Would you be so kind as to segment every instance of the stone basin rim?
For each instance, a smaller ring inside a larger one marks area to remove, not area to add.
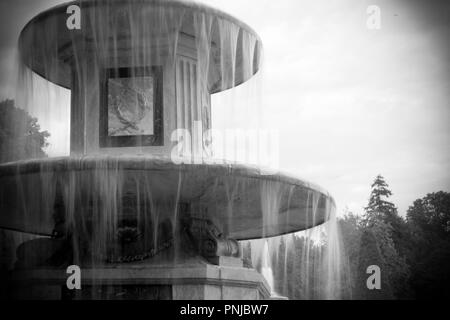
[[[322,193],[326,197],[332,200],[333,205],[335,205],[335,201],[331,194],[320,186],[300,178],[292,174],[280,171],[276,171],[266,168],[245,164],[228,162],[223,159],[221,164],[213,163],[189,164],[175,164],[171,159],[166,157],[144,156],[82,156],[72,157],[56,157],[36,159],[22,160],[0,164],[0,177],[39,171],[79,171],[101,169],[115,169],[161,171],[168,171],[173,170],[182,171],[194,171],[197,169],[206,169],[217,170],[224,176],[235,176],[267,180],[280,182]],[[102,167],[95,166],[102,162]]]
[[[59,79],[58,76],[50,77],[46,76],[43,71],[35,68],[27,62],[28,58],[22,57],[28,55],[26,48],[23,48],[23,40],[24,36],[34,24],[38,24],[52,15],[68,14],[66,12],[67,7],[71,5],[82,5],[82,8],[89,8],[95,6],[101,6],[110,1],[106,0],[75,0],[56,5],[43,11],[35,16],[25,24],[20,33],[18,40],[19,54],[27,67],[42,78],[66,89],[71,89],[71,86],[64,80]],[[210,14],[228,21],[229,23],[234,24],[248,33],[255,37],[257,46],[259,46],[259,52],[262,52],[263,43],[260,37],[253,28],[237,18],[221,10],[200,2],[196,2],[184,0],[114,0],[118,5],[125,4],[130,2],[141,3],[153,6],[178,8],[195,12],[195,11]],[[212,90],[211,94],[217,93],[231,89],[238,86],[247,81],[259,72],[262,66],[258,66],[249,78],[238,82],[229,87]]]
[[[112,0],[118,4],[131,2],[142,3],[148,3],[154,5],[169,7],[177,7],[192,10],[196,10],[213,14],[227,20],[230,22],[235,24],[244,29],[255,37],[261,45],[262,43],[261,38],[252,27],[232,15],[221,10],[201,2],[197,2],[184,0]],[[20,39],[25,30],[31,25],[42,19],[44,19],[49,15],[61,13],[66,14],[67,7],[71,5],[78,5],[82,4],[83,7],[89,7],[102,4],[113,1],[109,0],[84,0],[80,1],[74,0],[72,1],[68,1],[64,3],[53,6],[43,11],[32,18],[23,28],[20,33],[19,38]]]
[[[206,180],[213,178],[245,178],[260,186],[267,181],[279,182],[285,188],[292,188],[293,192],[304,194],[308,192],[316,193],[325,203],[325,207],[320,206],[317,216],[312,220],[301,218],[302,214],[296,218],[302,208],[293,203],[278,214],[287,215],[294,217],[288,219],[289,225],[284,224],[278,229],[274,229],[270,226],[254,224],[250,229],[237,225],[233,225],[231,231],[233,238],[240,240],[247,240],[276,237],[281,235],[294,233],[312,228],[323,224],[331,218],[331,213],[337,208],[334,199],[327,191],[316,185],[280,172],[273,173],[259,167],[233,163],[213,164],[175,164],[170,158],[154,156],[94,156],[67,157],[49,158],[25,160],[0,164],[0,182],[4,179],[8,180],[15,176],[26,176],[30,174],[53,172],[57,173],[74,172],[87,172],[97,170],[108,170],[114,175],[114,171],[121,170],[125,172],[139,171],[149,175],[156,174],[162,176],[166,173],[172,176],[168,181],[173,181],[173,174],[179,172],[189,177],[198,172]],[[49,232],[46,227],[26,228],[20,223],[4,220],[0,228],[44,236],[49,236]],[[249,191],[250,201],[255,198],[255,190],[250,187]],[[246,212],[252,216],[258,209]],[[255,218],[262,217],[258,213]]]

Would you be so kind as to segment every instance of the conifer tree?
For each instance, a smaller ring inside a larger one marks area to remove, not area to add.
[[[391,218],[397,215],[397,207],[391,202],[387,199],[393,195],[390,189],[383,176],[378,175],[375,180],[371,186],[372,188],[368,205],[365,209],[366,213],[366,218],[369,222],[374,219],[378,218],[387,223],[391,223]]]
[[[380,261],[383,261],[381,266],[388,276],[389,286],[392,292],[388,294],[398,297],[402,296],[403,291],[408,290],[405,288],[409,274],[409,268],[405,259],[406,243],[408,242],[405,222],[398,214],[396,206],[388,200],[392,196],[392,192],[389,187],[383,176],[378,175],[373,183],[368,205],[365,209],[365,216],[362,222],[365,232],[370,232],[374,241],[373,246],[378,248]],[[369,247],[366,243],[363,247]]]

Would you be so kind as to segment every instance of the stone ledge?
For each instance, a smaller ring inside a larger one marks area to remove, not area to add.
[[[168,285],[172,286],[174,299],[191,299],[191,292],[194,299],[223,299],[227,300],[234,299],[268,299],[270,295],[270,289],[264,277],[254,269],[235,267],[209,265],[211,264],[183,264],[175,266],[122,265],[92,269],[81,269],[81,280],[82,286],[92,287],[99,286],[149,286]],[[68,275],[61,269],[37,269],[33,270],[22,270],[11,272],[11,284],[15,289],[31,287],[48,287],[61,288],[65,286]]]

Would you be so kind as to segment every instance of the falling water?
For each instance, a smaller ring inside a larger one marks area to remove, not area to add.
[[[264,239],[252,240],[243,242],[243,248],[248,248],[247,244],[250,244],[252,265],[262,273],[270,285],[274,296],[283,296],[292,299],[341,299],[346,297],[349,289],[345,285],[345,266],[342,261],[344,253],[341,247],[339,228],[334,210],[330,210],[326,223],[311,229],[291,234]],[[310,205],[313,213],[312,218],[317,211],[318,199],[316,194],[310,193]],[[266,191],[265,196],[273,199],[264,201],[268,204],[276,202],[275,198],[281,198],[273,191],[271,196]]]
[[[263,276],[264,276],[268,283],[272,293],[273,295],[275,285],[274,283],[273,270],[272,270],[270,262],[269,263],[270,258],[267,240],[264,244],[264,247],[262,255],[262,261],[261,272]]]

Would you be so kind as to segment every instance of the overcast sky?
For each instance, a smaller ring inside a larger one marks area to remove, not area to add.
[[[346,207],[359,214],[367,203],[371,183],[377,174],[384,175],[395,195],[391,198],[399,208],[400,214],[404,214],[414,200],[431,192],[442,190],[450,191],[450,8],[444,1],[416,0],[319,0],[202,0],[247,22],[261,37],[265,48],[264,95],[265,101],[262,112],[280,132],[280,168],[323,186],[336,198],[340,211]],[[65,1],[49,0],[0,0],[0,99],[12,97],[15,85],[13,60],[18,34],[27,21],[42,10]],[[381,30],[369,30],[366,25],[367,15],[366,10],[369,5],[378,5],[381,10]],[[221,110],[217,110],[214,121],[221,121]],[[58,154],[50,146],[49,154]]]

